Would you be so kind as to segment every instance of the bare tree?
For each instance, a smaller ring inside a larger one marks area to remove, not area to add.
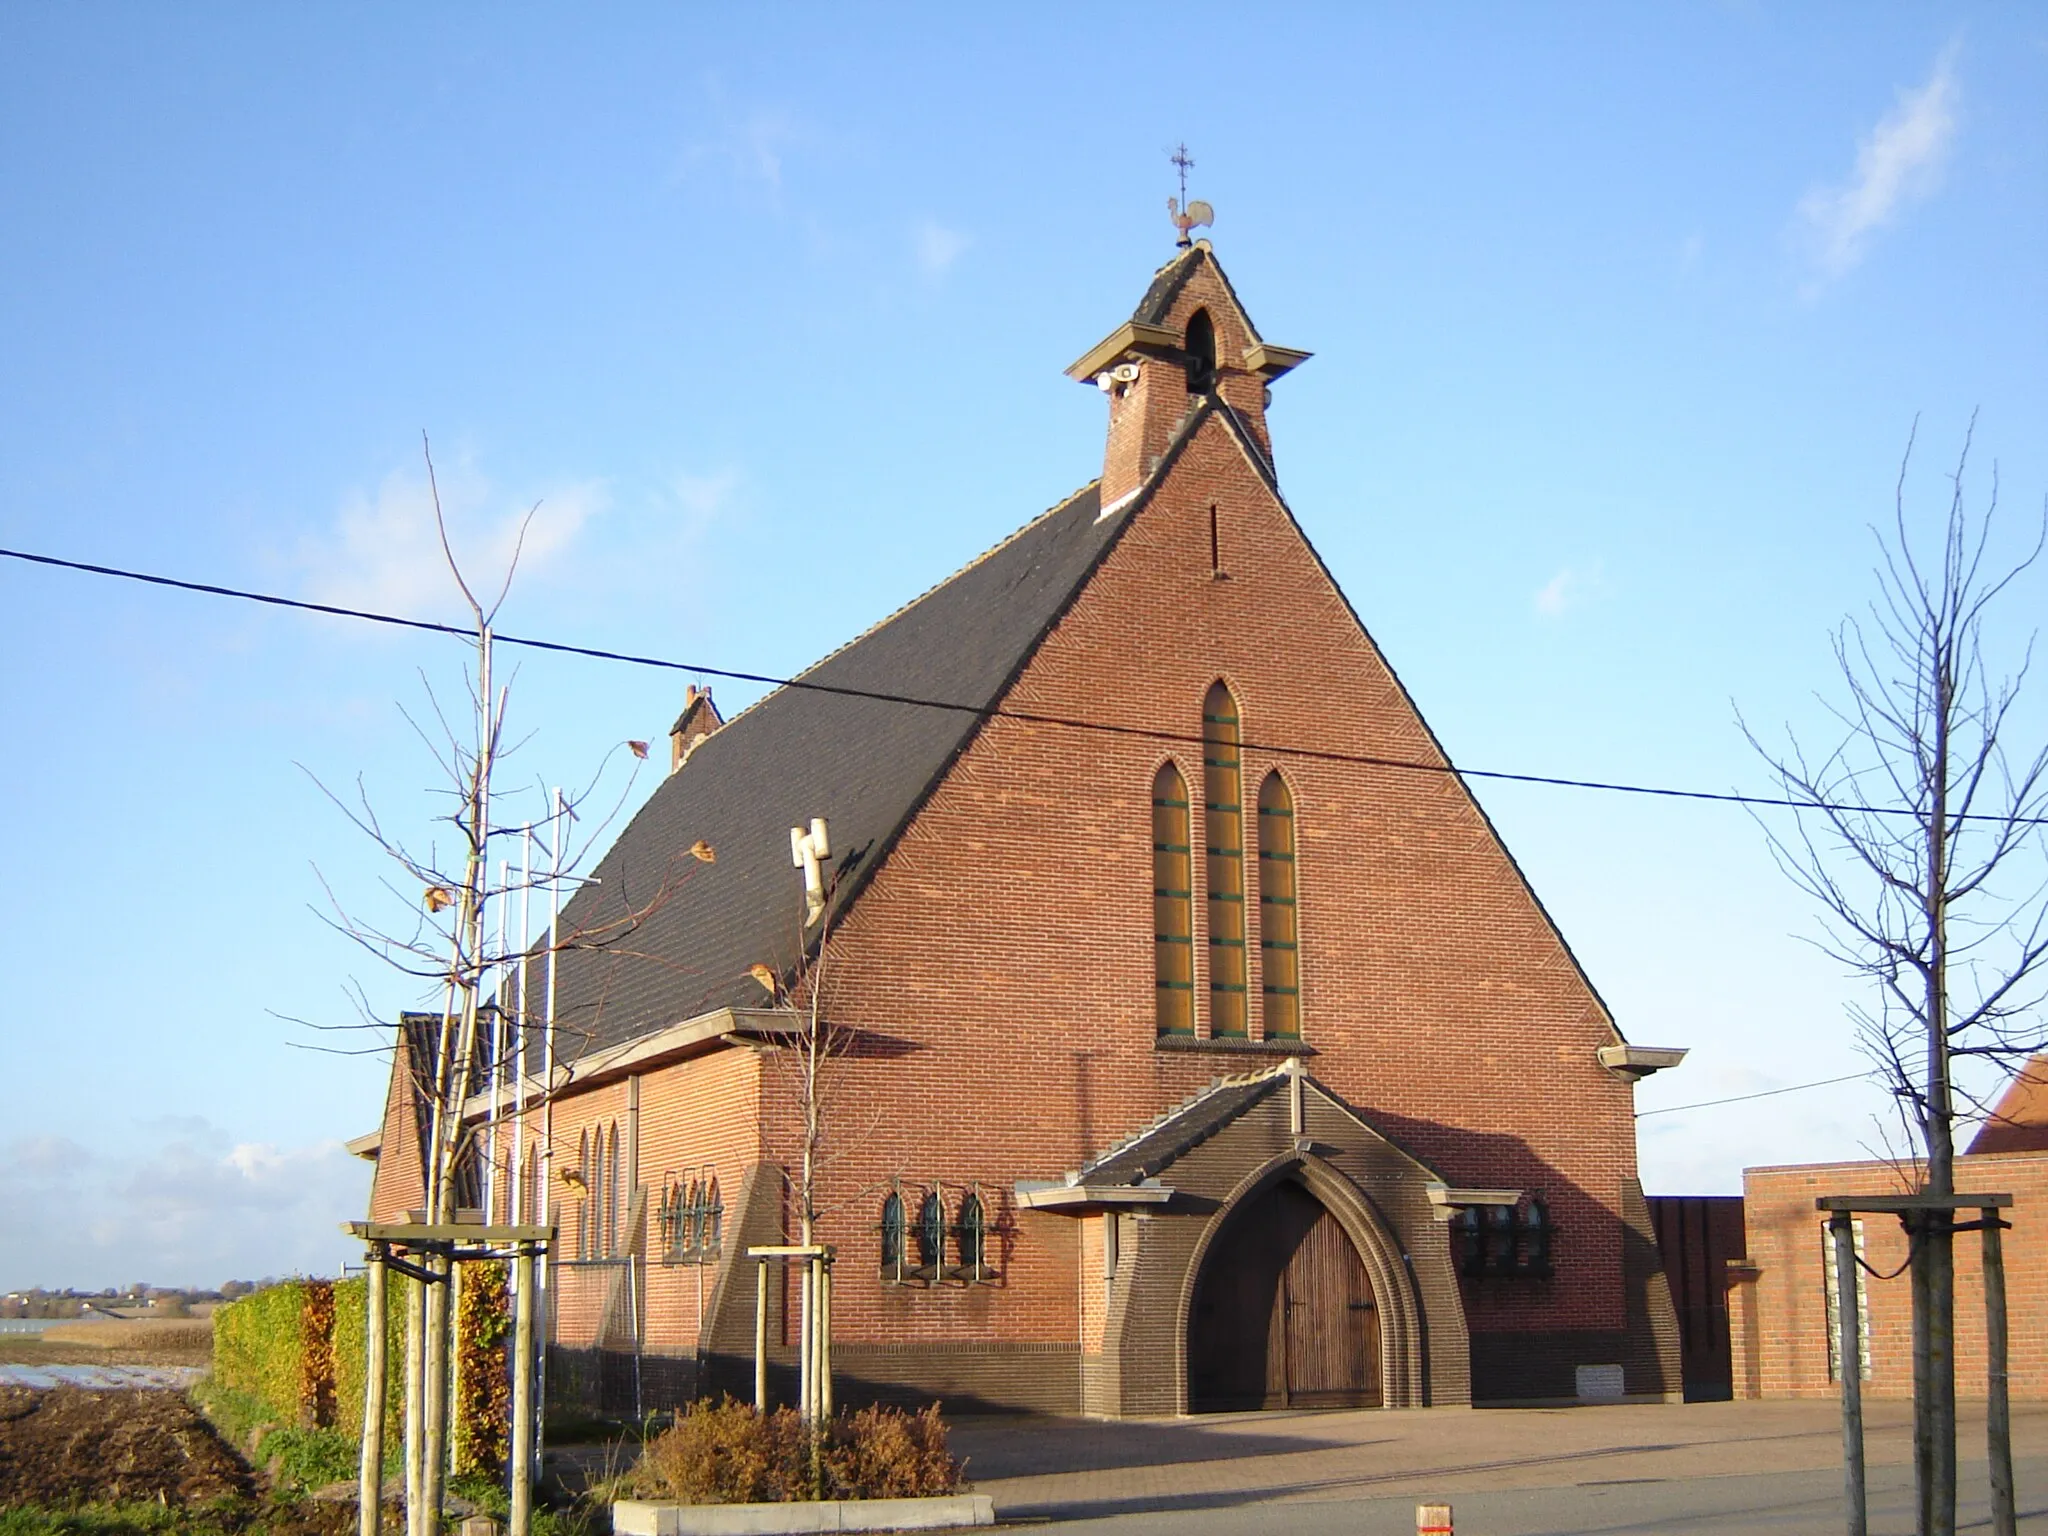
[[[2048,541],[2048,507],[2026,553],[2002,562],[1990,551],[1997,509],[1996,471],[1985,512],[1973,518],[1964,497],[1974,418],[1955,469],[1938,545],[1917,548],[1905,506],[1911,440],[1900,471],[1891,530],[1878,534],[1877,594],[1866,617],[1847,618],[1832,638],[1845,698],[1825,703],[1840,733],[1832,748],[1815,755],[1793,738],[1783,752],[1768,748],[1742,727],[1788,797],[1803,809],[1786,832],[1766,828],[1779,867],[1822,911],[1824,952],[1873,986],[1874,1001],[1852,1007],[1860,1039],[1920,1151],[1920,1194],[1953,1195],[1956,1121],[1981,1117],[1990,1072],[1957,1074],[1958,1063],[2011,1068],[2048,1043],[2040,1008],[2048,975],[2048,884],[2043,880],[2044,824],[2048,824],[2048,744],[2019,746],[2028,724],[2018,708],[2031,659],[2031,636],[2008,672],[1986,661],[1999,639],[1987,626]],[[1933,1436],[1927,1494],[1933,1530],[1953,1532],[1955,1495],[1952,1216],[1927,1219],[1914,1245],[1916,1291],[1925,1295],[1916,1384],[1924,1377],[1925,1434]]]
[[[436,731],[407,716],[437,764],[448,809],[437,819],[455,829],[451,848],[432,842],[424,851],[386,828],[359,782],[351,801],[320,788],[398,869],[385,885],[409,916],[399,923],[378,923],[351,911],[329,889],[329,923],[365,950],[430,990],[439,1005],[427,1024],[391,1048],[403,1052],[426,1120],[422,1176],[426,1222],[440,1226],[456,1221],[462,1188],[472,1180],[494,1191],[524,1150],[483,1132],[490,1121],[479,1099],[501,1102],[508,1088],[521,1114],[549,1103],[560,1085],[547,1071],[514,1070],[510,1043],[542,1029],[552,1051],[552,1003],[543,1020],[530,1020],[531,967],[552,967],[568,950],[618,949],[648,916],[667,903],[695,863],[713,862],[711,847],[701,842],[678,852],[653,889],[635,903],[613,902],[604,918],[565,930],[554,920],[540,939],[508,932],[503,912],[544,887],[551,905],[632,794],[632,775],[607,812],[580,831],[578,811],[598,789],[604,767],[578,795],[553,794],[551,807],[520,822],[496,780],[511,749],[505,740],[509,686],[495,677],[494,623],[515,577],[526,524],[495,597],[479,599],[452,548],[428,449],[428,481],[443,558],[470,614],[474,645],[465,712],[452,721],[427,683]],[[452,1427],[448,1388],[452,1320],[448,1257],[428,1254],[422,1261],[439,1283],[412,1287],[406,1393],[406,1490],[409,1536],[429,1536],[438,1529]],[[546,826],[547,869],[535,872],[525,856],[513,873],[510,846]],[[355,992],[366,1026],[384,1031],[359,987]],[[623,743],[636,765],[648,755],[645,741]],[[534,1203],[545,1211],[544,1185]]]
[[[796,1218],[798,1245],[808,1249],[818,1244],[822,1218],[860,1199],[865,1191],[854,1192],[832,1206],[824,1203],[826,1168],[865,1138],[839,1123],[838,1090],[843,1086],[841,1064],[859,1047],[861,1032],[834,1019],[830,1012],[833,905],[845,868],[822,877],[818,861],[828,856],[824,820],[816,820],[806,829],[791,829],[794,862],[807,868],[806,909],[796,936],[797,962],[782,971],[764,963],[751,966],[751,973],[769,994],[777,1019],[771,1029],[770,1059],[796,1114],[795,1145],[784,1157],[768,1146],[768,1161],[778,1170]],[[827,1264],[807,1259],[801,1278],[803,1325],[800,1329],[800,1412],[813,1421],[829,1418],[832,1411],[830,1376],[831,1290]],[[815,942],[807,936],[815,925]]]

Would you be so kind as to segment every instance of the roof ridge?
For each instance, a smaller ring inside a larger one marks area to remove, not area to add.
[[[1066,510],[1101,483],[1099,475],[1056,502],[969,561],[815,661],[743,708],[720,728],[727,729],[823,667],[856,647],[943,589],[986,562],[1049,519]]]

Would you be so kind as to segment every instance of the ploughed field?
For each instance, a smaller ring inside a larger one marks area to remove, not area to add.
[[[250,1497],[255,1487],[249,1472],[181,1392],[166,1390],[99,1391],[65,1387],[44,1390],[0,1385],[0,1508],[28,1505],[58,1506],[144,1502],[191,1504]]]

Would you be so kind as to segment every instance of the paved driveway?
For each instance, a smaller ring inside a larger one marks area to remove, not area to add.
[[[1838,1408],[1833,1401],[1600,1407],[1550,1410],[1426,1410],[1231,1415],[1169,1421],[964,1421],[953,1443],[1006,1524],[1058,1524],[1062,1532],[1149,1536],[1153,1533],[1413,1533],[1415,1503],[1424,1498],[1452,1501],[1459,1536],[1547,1536],[1570,1532],[1839,1532],[1843,1529]],[[1870,1405],[1873,1533],[1911,1531],[1910,1412],[1906,1404]],[[2016,1407],[2014,1429],[2023,1529],[2048,1533],[2048,1404]],[[1965,1410],[1961,1441],[1966,1522],[1984,1520],[1983,1422]]]

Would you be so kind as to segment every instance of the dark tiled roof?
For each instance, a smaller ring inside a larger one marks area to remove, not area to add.
[[[1198,265],[1203,253],[1194,247],[1182,252],[1155,273],[1154,278],[1133,313],[1132,319],[1139,324],[1163,324],[1175,299]]]
[[[830,822],[840,912],[849,905],[976,729],[979,709],[995,704],[1138,508],[1098,521],[1099,498],[1092,484],[861,637],[801,674],[802,687],[781,687],[706,739],[640,810],[592,872],[602,883],[583,889],[564,909],[562,931],[601,933],[608,919],[656,903],[650,915],[603,950],[572,950],[560,959],[558,1015],[564,1057],[623,1041],[723,1005],[761,1005],[765,995],[747,973],[754,964],[791,967],[800,950],[801,880],[791,861],[789,829],[822,815]],[[862,689],[971,706],[955,712],[816,690],[821,687]],[[700,838],[715,848],[716,864],[697,865],[685,851]]]
[[[1256,1103],[1286,1083],[1285,1071],[1277,1069],[1255,1075],[1219,1079],[1134,1135],[1104,1151],[1069,1178],[1073,1183],[1134,1185],[1153,1176],[1227,1126]]]
[[[1258,340],[1257,329],[1221,265],[1209,251],[1197,246],[1182,252],[1158,271],[1131,317],[1136,323],[1156,325],[1164,324],[1178,295],[1201,265],[1206,263],[1214,272],[1237,309],[1253,339]]]

